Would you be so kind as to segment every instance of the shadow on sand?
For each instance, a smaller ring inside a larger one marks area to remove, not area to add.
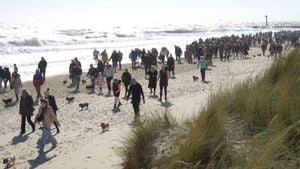
[[[5,108],[9,108],[14,106],[19,102],[14,102],[10,103],[6,105],[4,105]]]
[[[161,102],[161,106],[166,107],[167,108],[172,106],[173,104],[169,102]]]
[[[46,157],[46,154],[52,150],[54,149],[51,149],[46,152],[44,153],[39,153],[39,155],[35,158],[37,159],[28,160],[28,162],[30,165],[30,169],[34,169],[43,164],[46,163],[46,162],[51,160],[57,156],[55,155],[54,155],[51,157]]]
[[[32,134],[30,133],[29,133],[25,135],[21,135],[21,134],[17,136],[13,137],[12,142],[11,140],[11,145],[15,145],[19,143],[21,143],[27,141],[28,137],[28,135]]]

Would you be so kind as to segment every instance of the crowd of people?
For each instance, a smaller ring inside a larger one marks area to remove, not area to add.
[[[134,48],[130,53],[128,57],[132,60],[132,71],[142,67],[148,80],[148,87],[151,95],[156,96],[157,83],[159,86],[159,101],[168,101],[168,86],[170,77],[175,76],[175,61],[182,65],[183,61],[189,64],[197,64],[200,69],[201,80],[205,82],[205,72],[207,68],[213,60],[218,58],[222,61],[228,61],[234,59],[246,59],[250,47],[260,47],[264,56],[268,46],[271,58],[281,56],[282,51],[291,45],[295,46],[299,45],[300,31],[283,31],[281,32],[268,32],[237,36],[234,35],[217,38],[200,39],[187,45],[184,52],[179,46],[174,45],[175,56],[175,60],[167,47],[162,47],[159,53],[155,47],[149,50]],[[58,144],[51,132],[51,124],[55,125],[57,133],[60,133],[60,124],[57,117],[58,106],[56,104],[55,97],[50,94],[50,89],[46,89],[43,97],[41,88],[46,79],[46,73],[47,63],[46,59],[42,57],[33,76],[33,83],[36,93],[36,97],[35,101],[32,96],[27,89],[24,89],[18,69],[17,65],[14,65],[14,69],[12,75],[7,67],[3,68],[0,65],[0,91],[3,90],[2,82],[4,85],[4,91],[7,87],[8,82],[16,97],[16,103],[20,100],[19,109],[19,113],[21,116],[21,134],[26,133],[26,119],[32,128],[33,133],[37,122],[41,122],[43,131],[39,143],[40,152],[44,152],[44,147],[49,139],[54,147]],[[90,80],[90,85],[86,88],[92,92],[98,91],[98,94],[103,94],[104,86],[106,82],[107,94],[105,95],[114,97],[114,109],[120,107],[122,104],[119,97],[121,96],[122,82],[124,87],[124,98],[127,100],[131,98],[131,102],[134,114],[134,118],[140,117],[140,110],[139,106],[142,100],[144,104],[145,102],[143,87],[131,74],[126,67],[122,73],[121,79],[117,79],[114,74],[117,73],[117,69],[122,70],[122,52],[114,50],[109,58],[106,50],[99,52],[96,48],[93,52],[93,59],[96,63],[95,67],[92,63],[86,75]],[[72,82],[70,86],[75,88],[74,92],[79,92],[83,72],[81,63],[78,58],[74,58],[69,65],[69,77]],[[35,102],[40,101],[40,106],[33,122],[31,119],[35,110],[34,105]],[[140,58],[140,64],[136,64]],[[160,70],[157,69],[160,64]]]

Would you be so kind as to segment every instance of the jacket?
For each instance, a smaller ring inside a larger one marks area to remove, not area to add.
[[[32,96],[29,95],[24,97],[22,95],[21,97],[19,110],[19,114],[23,116],[32,116],[35,109],[33,107],[33,102],[34,104]]]
[[[56,116],[53,111],[52,107],[51,106],[47,106],[49,107],[45,108],[44,112],[43,121],[44,121],[47,128],[50,128],[53,123],[56,122],[60,127],[60,124]],[[34,123],[38,122],[37,121],[37,116],[38,118],[41,114],[43,110],[43,109],[44,108],[40,107],[38,112],[36,116],[35,117]]]

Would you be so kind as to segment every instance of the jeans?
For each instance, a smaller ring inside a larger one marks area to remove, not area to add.
[[[206,69],[205,68],[201,68],[201,75],[202,81],[205,81],[205,71]]]
[[[53,144],[51,145],[55,146],[57,145],[57,141],[52,134],[51,131],[50,127],[48,127],[46,126],[44,120],[42,123],[43,129],[41,137],[39,142],[39,146],[40,152],[44,152],[44,148],[48,140],[49,138],[49,141]]]
[[[107,86],[109,93],[111,90],[111,81],[113,77],[106,77]]]
[[[95,86],[95,80],[97,79],[94,78],[89,79],[91,80],[92,89],[94,92]]]
[[[75,90],[79,90],[80,80],[80,76],[76,75],[74,76]]]

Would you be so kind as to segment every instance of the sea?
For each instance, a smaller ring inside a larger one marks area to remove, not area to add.
[[[106,49],[109,56],[114,49],[123,53],[123,59],[122,63],[130,63],[129,54],[131,50],[137,48],[149,50],[154,47],[160,50],[163,46],[168,48],[171,53],[174,53],[174,45],[180,46],[184,50],[186,45],[200,38],[217,37],[228,35],[254,34],[258,32],[290,30],[300,30],[300,22],[286,22],[270,23],[268,27],[265,27],[264,23],[243,23],[225,22],[205,24],[165,24],[138,25],[140,24],[132,25],[104,24],[86,25],[56,24],[38,21],[32,22],[0,22],[0,66],[4,67],[8,67],[13,71],[13,64],[17,64],[22,81],[27,81],[31,80],[39,62],[41,57],[44,57],[48,63],[46,74],[47,77],[63,74],[67,74],[70,62],[76,57],[81,61],[83,70],[86,71],[91,63],[94,63],[92,52],[95,49],[102,51]]]

